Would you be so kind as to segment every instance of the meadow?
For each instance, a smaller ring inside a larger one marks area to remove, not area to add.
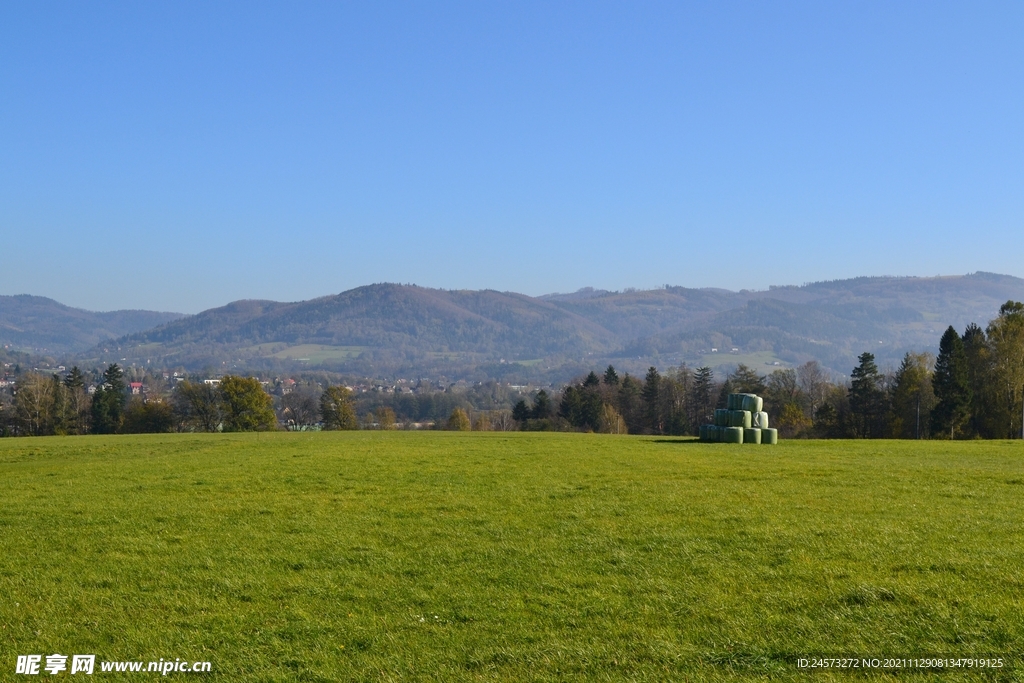
[[[785,441],[774,447],[697,443],[692,440],[557,433],[327,432],[0,439],[0,680],[33,680],[13,673],[17,654],[95,653],[99,660],[209,659],[211,674],[171,673],[173,679],[213,681],[844,680],[1022,680],[1024,639],[1024,443],[1009,442]],[[816,655],[882,657],[1004,657],[1000,671],[807,673],[795,660]],[[103,680],[152,680],[156,673],[96,673]]]

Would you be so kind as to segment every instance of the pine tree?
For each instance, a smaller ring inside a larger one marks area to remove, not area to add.
[[[741,363],[737,367],[736,371],[730,376],[731,383],[733,388],[733,393],[750,393],[760,395],[764,394],[766,388],[765,381],[765,377],[758,375],[755,370]]]
[[[714,386],[714,376],[712,370],[705,365],[696,369],[691,387],[691,395],[690,404],[693,408],[695,414],[693,423],[698,425],[711,423],[713,416],[713,404],[712,395]]]
[[[641,394],[643,400],[645,421],[649,430],[655,434],[661,434],[663,430],[661,403],[661,377],[656,368],[651,366],[647,373]]]
[[[932,413],[932,428],[935,433],[949,433],[951,440],[960,431],[969,418],[972,399],[968,370],[967,358],[962,339],[951,325],[942,336],[932,381],[935,395],[938,401]]]
[[[84,377],[78,366],[73,366],[64,380],[64,386],[70,389],[84,389]]]
[[[512,416],[514,420],[520,423],[524,423],[531,417],[531,413],[530,409],[527,405],[525,400],[521,399],[515,404],[512,412]]]
[[[123,372],[117,364],[111,364],[103,374],[103,382],[94,395],[91,408],[92,426],[92,432],[100,434],[110,434],[115,433],[120,429],[123,417],[123,412],[127,397],[126,392],[126,386],[123,379]]]
[[[865,352],[858,357],[859,364],[851,373],[851,386],[849,390],[850,410],[853,416],[858,436],[865,438],[878,438],[882,436],[882,421],[884,413],[884,395],[880,388],[881,378],[872,353]]]
[[[976,324],[970,323],[961,337],[967,361],[968,382],[971,390],[972,398],[969,417],[964,429],[967,434],[980,436],[984,438],[994,438],[1005,435],[995,428],[996,423],[1007,420],[997,408],[998,402],[992,391],[996,384],[993,380],[992,351],[984,330]]]
[[[553,407],[550,398],[546,390],[540,389],[534,399],[534,404],[532,410],[532,417],[535,419],[549,419],[553,414]]]
[[[635,434],[644,432],[644,418],[642,406],[642,386],[640,382],[626,373],[621,382],[617,395],[617,405],[618,411],[626,422],[629,432]]]
[[[619,383],[619,378],[613,366],[609,365],[604,374],[603,380],[605,385],[610,386],[617,386]]]

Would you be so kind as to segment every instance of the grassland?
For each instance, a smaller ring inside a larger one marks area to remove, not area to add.
[[[1017,443],[784,442],[777,447],[734,446],[652,438],[561,434],[329,433],[0,439],[0,680],[14,680],[16,654],[93,653],[101,660],[209,659],[213,674],[169,674],[176,679],[240,681],[543,680],[830,680],[844,675],[800,673],[794,659],[803,655],[1002,656],[1019,667],[986,676],[975,672],[899,675],[899,680],[1019,680],[1024,634],[1024,445]],[[152,679],[144,674],[123,674],[124,680]]]
[[[732,353],[727,349],[720,349],[718,353],[708,353],[700,356],[698,360],[691,362],[696,367],[705,366],[715,369],[722,367],[734,367],[741,363],[760,371],[765,366],[771,366],[779,368],[791,367],[791,364],[781,360],[773,352],[769,351],[746,353]],[[773,365],[779,363],[778,367]]]
[[[337,346],[314,344],[289,345],[282,343],[275,342],[259,344],[246,348],[245,351],[252,353],[265,354],[271,357],[286,360],[299,360],[314,363],[322,363],[332,361],[345,361],[357,357],[365,351],[368,347],[352,346]]]

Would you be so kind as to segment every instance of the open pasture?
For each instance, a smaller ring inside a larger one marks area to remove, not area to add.
[[[0,680],[12,680],[17,654],[95,653],[99,660],[209,659],[211,674],[170,674],[180,680],[268,681],[417,680],[831,680],[850,676],[798,672],[796,657],[817,655],[1005,657],[1009,668],[993,673],[899,674],[899,680],[1020,680],[1024,634],[1024,447],[1020,442],[784,442],[776,447],[701,444],[688,440],[574,434],[350,432],[0,439]],[[155,674],[121,674],[124,680],[150,680]]]

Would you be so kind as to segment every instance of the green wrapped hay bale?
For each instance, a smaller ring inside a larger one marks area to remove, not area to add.
[[[750,411],[737,410],[729,411],[729,427],[751,428],[752,424],[752,419]]]
[[[706,437],[707,433],[706,425],[701,425],[699,428],[699,441],[707,441]]]
[[[744,430],[742,427],[728,427],[723,431],[725,432],[723,441],[727,443],[743,444]]]
[[[741,405],[742,401],[741,395],[737,394],[729,394],[727,400],[727,410],[737,410],[741,409]]]
[[[763,399],[757,395],[751,394],[744,394],[742,397],[740,409],[754,413],[763,411]]]
[[[750,428],[744,429],[743,444],[760,444],[762,439],[762,430],[758,428]]]
[[[778,430],[773,428],[761,430],[761,443],[763,444],[774,445],[778,443]]]
[[[752,426],[756,428],[765,429],[769,426],[768,420],[768,416],[767,412],[759,412],[753,413],[753,419]]]
[[[723,427],[729,426],[729,409],[716,409],[714,413],[714,425],[718,426]]]

